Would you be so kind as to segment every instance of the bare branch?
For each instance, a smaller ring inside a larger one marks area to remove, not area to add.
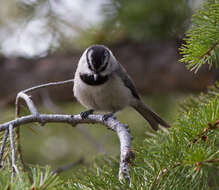
[[[52,82],[36,86],[26,89],[21,92],[26,93],[28,93],[33,91],[37,89],[48,87],[55,86],[63,85],[64,84],[73,83],[74,81],[74,79],[70,79],[68,80],[56,82]]]
[[[39,113],[36,107],[31,99],[31,97],[21,91],[17,95],[15,103],[16,108],[15,109],[15,118],[18,118],[20,114],[20,101],[22,98],[25,102],[29,110],[32,115],[39,115]],[[26,171],[27,166],[26,165],[23,158],[22,149],[20,139],[20,130],[19,126],[16,130],[17,140],[17,149],[21,162],[23,166],[23,170]],[[28,171],[29,180],[31,178]],[[41,121],[40,124],[43,125],[43,121]]]
[[[30,97],[31,96],[29,96],[23,92],[22,91],[18,93],[16,99],[16,104],[15,102],[16,106],[16,117],[20,116],[19,115],[20,109],[20,99],[23,99],[26,103],[28,108],[31,113],[31,114],[36,115],[40,114],[39,113],[33,102]]]
[[[15,155],[14,139],[13,130],[13,125],[11,124],[10,123],[9,128],[10,143],[11,145],[11,151],[12,157],[11,155],[12,159],[12,167],[11,180],[13,184],[15,173],[15,167],[13,166],[17,165],[14,163],[16,162]]]
[[[33,102],[30,98],[26,93],[32,92],[32,91],[43,88],[47,87],[63,85],[64,84],[73,83],[74,81],[74,79],[70,79],[68,80],[56,82],[52,82],[40,85],[35,86],[24,90],[18,93],[16,99],[15,106],[16,104],[16,118],[19,114],[20,109],[19,102],[19,101],[22,97],[26,103],[29,109],[29,111],[33,114],[38,114],[38,112]]]
[[[78,124],[90,124],[99,123],[104,125],[108,128],[116,132],[120,141],[120,147],[121,153],[120,157],[120,161],[119,180],[123,179],[123,174],[125,178],[126,178],[128,182],[130,181],[128,173],[129,169],[128,165],[133,157],[133,153],[132,152],[130,143],[131,139],[129,132],[128,126],[121,123],[115,119],[114,118],[110,118],[106,121],[103,120],[103,115],[89,115],[87,119],[82,119],[80,115],[81,114],[75,115],[53,114],[40,114],[38,115],[32,115],[24,116],[2,124],[0,124],[0,131],[8,129],[10,125],[11,126],[17,127],[24,124],[35,122],[39,122],[40,123],[43,119],[44,123],[47,123],[55,122],[58,123],[66,123],[74,126]]]
[[[76,115],[54,114],[40,114],[31,99],[26,93],[31,92],[37,89],[53,86],[61,85],[69,83],[73,83],[73,79],[59,82],[54,82],[33,87],[22,91],[17,95],[16,100],[16,118],[6,123],[0,124],[0,131],[7,130],[9,129],[10,138],[12,153],[12,179],[13,181],[15,171],[18,172],[17,168],[15,164],[15,154],[13,132],[13,127],[19,127],[24,124],[35,122],[42,124],[53,122],[60,123],[66,123],[74,126],[78,124],[90,124],[99,123],[104,125],[108,128],[116,132],[118,137],[120,141],[120,159],[119,180],[121,181],[125,178],[128,183],[130,183],[129,168],[129,164],[134,157],[134,153],[132,152],[131,145],[131,137],[130,137],[128,125],[123,124],[116,120],[115,118],[111,117],[106,120],[102,119],[105,117],[102,115],[89,115],[88,118],[84,119],[79,115],[81,114]],[[20,99],[23,99],[26,103],[31,115],[19,117]]]

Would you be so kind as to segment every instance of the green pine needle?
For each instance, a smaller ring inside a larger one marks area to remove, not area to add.
[[[186,63],[187,68],[191,70],[197,72],[200,68],[200,67],[206,63],[209,65],[209,68],[212,68],[213,64],[217,66],[218,62],[219,50],[219,0],[207,0],[200,9],[198,9],[196,13],[192,16],[192,26],[190,30],[186,34],[185,42],[180,49],[181,53],[184,57],[179,61]]]

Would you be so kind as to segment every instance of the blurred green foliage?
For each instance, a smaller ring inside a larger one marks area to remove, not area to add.
[[[106,34],[113,38],[117,38],[121,36],[126,39],[130,39],[139,41],[144,40],[158,39],[161,40],[165,39],[178,38],[178,36],[183,34],[187,26],[185,22],[188,18],[190,14],[190,8],[187,0],[170,0],[166,1],[160,0],[139,0],[135,1],[129,0],[112,0],[109,4],[104,6],[103,11],[104,16],[103,29]]]
[[[176,39],[181,38],[188,27],[188,20],[190,16],[191,12],[191,8],[188,0],[170,0],[166,1],[162,0],[139,0],[135,1],[129,0],[112,0],[107,4],[103,5],[102,12],[104,18],[101,24],[81,33],[80,40],[84,46],[94,43],[103,43],[110,44],[128,40],[140,42],[148,40],[161,40]]]

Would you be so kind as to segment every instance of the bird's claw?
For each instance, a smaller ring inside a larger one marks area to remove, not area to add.
[[[102,119],[103,121],[107,121],[110,117],[114,117],[114,113],[115,114],[113,111],[112,113],[104,114]]]
[[[82,119],[86,119],[88,116],[94,112],[94,110],[90,109],[92,110],[88,110],[80,113],[80,115]]]

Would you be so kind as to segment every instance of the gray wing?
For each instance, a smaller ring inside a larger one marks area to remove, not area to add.
[[[119,63],[118,62],[119,67],[116,71],[116,72],[122,80],[125,86],[130,89],[130,90],[132,94],[136,99],[140,99],[140,98],[137,91],[133,81],[132,80],[128,74],[123,66]]]

